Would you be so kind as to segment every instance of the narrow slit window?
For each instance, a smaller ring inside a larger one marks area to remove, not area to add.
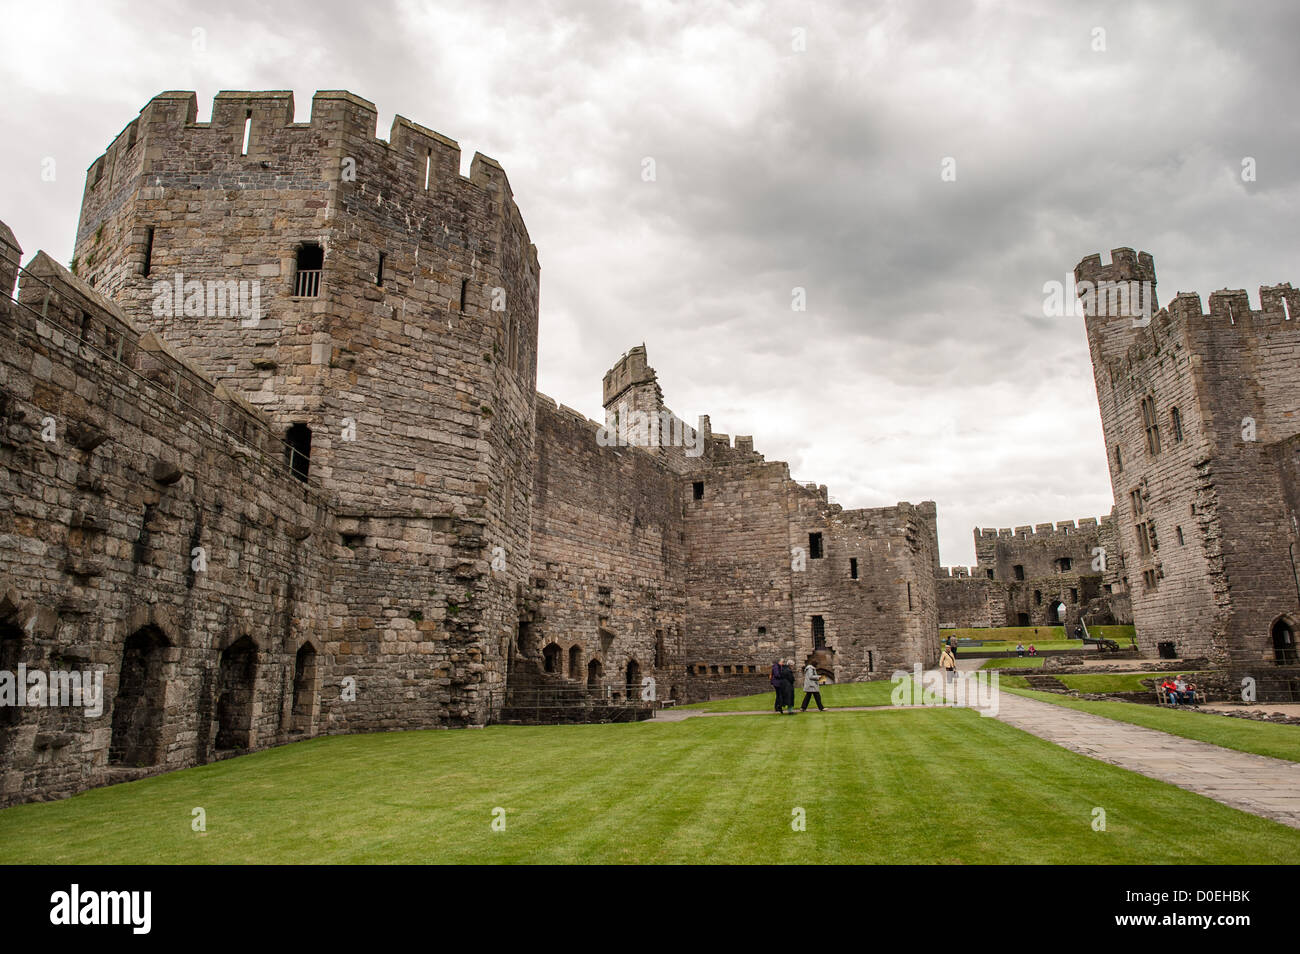
[[[144,256],[142,275],[146,277],[150,275],[155,232],[154,227],[147,227],[146,232]]]
[[[463,278],[461,282],[459,308],[460,312],[464,313],[466,308],[467,296],[468,280]]]
[[[859,579],[858,570],[858,563],[857,558],[850,558],[849,562],[850,566],[850,578],[854,580]]]
[[[252,111],[248,110],[246,113],[241,151],[241,155],[248,155],[249,147],[251,136]]]
[[[380,252],[378,256],[378,260],[375,284],[381,288],[384,283],[384,279],[386,259],[386,253]]]
[[[1183,431],[1180,411],[1177,407],[1171,408],[1171,422],[1174,440],[1175,444],[1183,440]]]
[[[426,164],[424,182],[424,187],[426,191],[430,188],[432,156],[432,150],[431,148],[427,150],[426,160]]]

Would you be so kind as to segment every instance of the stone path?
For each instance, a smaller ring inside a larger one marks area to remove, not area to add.
[[[1300,829],[1300,764],[1232,750],[1002,691],[994,718],[1072,751],[1198,793],[1222,803]],[[773,714],[770,709],[739,712],[705,712],[687,709],[670,709],[657,712],[655,721],[678,722],[694,717]],[[803,713],[803,717],[815,718],[839,711],[886,711],[905,707],[841,707],[824,713]]]

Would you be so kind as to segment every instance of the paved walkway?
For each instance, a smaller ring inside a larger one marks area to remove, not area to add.
[[[1226,804],[1300,829],[1300,764],[1238,751],[1000,691],[995,718],[1075,752],[1184,788]]]

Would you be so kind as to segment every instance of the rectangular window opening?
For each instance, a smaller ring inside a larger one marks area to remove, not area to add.
[[[146,277],[150,275],[155,232],[154,227],[146,227],[146,235],[142,275]]]
[[[424,187],[426,191],[430,188],[432,156],[432,149],[429,147],[426,157],[426,164],[424,182]]]
[[[809,559],[819,559],[823,557],[823,547],[822,534],[819,532],[815,533],[809,533]]]
[[[375,282],[376,286],[382,287],[384,283],[384,274],[386,259],[386,253],[379,252],[376,278]]]
[[[466,311],[467,295],[468,279],[462,279],[461,283],[460,292],[459,309],[462,314]]]
[[[825,632],[825,624],[823,616],[819,615],[813,615],[811,619],[811,627],[814,645],[814,650],[826,649]]]
[[[701,481],[697,481],[693,483],[693,498],[696,500],[702,500],[704,497],[704,483]]]
[[[858,562],[856,558],[850,558],[850,578],[855,580],[859,578],[858,573]]]
[[[246,113],[241,151],[241,155],[248,155],[251,134],[252,111],[248,110]]]

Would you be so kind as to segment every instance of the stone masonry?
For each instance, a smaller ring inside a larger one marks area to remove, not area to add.
[[[714,433],[706,416],[691,428],[666,409],[644,346],[630,350],[604,377],[605,424],[591,421],[535,392],[540,266],[502,168],[480,154],[463,177],[456,143],[399,115],[386,141],[375,137],[376,107],[349,92],[325,91],[314,96],[310,121],[296,124],[290,92],[223,92],[209,122],[199,123],[193,92],[159,94],[89,168],[71,270],[38,253],[22,267],[18,240],[0,223],[0,674],[43,672],[50,684],[97,672],[103,679],[102,707],[0,705],[0,804],[43,799],[325,733],[483,725],[506,705],[513,686],[540,685],[606,697],[652,691],[682,700],[763,688],[773,658],[812,659],[830,679],[866,679],[937,660],[937,550],[934,503],[846,511],[753,450],[753,439]]]
[[[1081,260],[1075,271],[1086,324],[1116,506],[1117,537],[1139,641],[1149,651],[1166,642],[1181,656],[1206,656],[1255,683],[1261,698],[1300,698],[1295,636],[1300,623],[1300,529],[1300,292],[1287,283],[1259,288],[1259,308],[1253,308],[1245,290],[1223,290],[1211,293],[1207,312],[1196,294],[1180,292],[1166,308],[1157,307],[1155,265],[1150,255],[1123,248],[1112,251],[1109,265],[1096,254]],[[1142,292],[1125,298],[1110,292],[1123,283]]]

